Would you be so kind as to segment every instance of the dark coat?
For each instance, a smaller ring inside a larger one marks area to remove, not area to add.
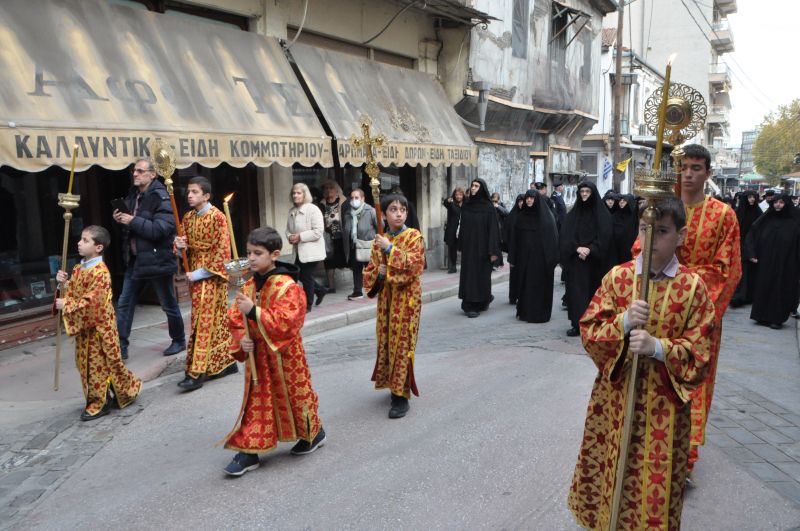
[[[443,205],[447,211],[447,215],[445,227],[444,241],[449,246],[456,245],[457,236],[457,232],[460,220],[461,212],[461,206],[455,202],[454,197],[450,196],[453,200],[452,202],[447,199],[443,199]]]
[[[459,298],[467,303],[471,303],[487,307],[491,299],[491,283],[492,265],[490,255],[500,256],[500,238],[496,210],[489,199],[485,182],[479,179],[475,179],[481,183],[481,190],[477,196],[471,196],[462,206],[460,226],[458,240],[458,247],[462,254],[459,289]]]
[[[136,259],[134,263],[133,278],[142,279],[174,275],[177,271],[177,258],[173,252],[173,243],[176,232],[174,217],[168,192],[160,181],[154,180],[145,192],[141,195],[135,217],[128,226],[122,226],[122,247],[124,261],[127,267],[130,261],[130,240],[135,241]],[[125,200],[130,212],[134,211],[139,190],[133,186]]]
[[[566,205],[563,198],[560,194],[557,196],[555,191],[551,196],[551,197],[555,210],[557,227],[560,231],[566,217],[567,213]]]
[[[581,182],[577,190],[586,187],[592,190],[591,196],[585,201],[578,199],[562,225],[559,240],[561,255],[560,262],[566,273],[566,295],[569,318],[574,328],[578,326],[578,322],[588,306],[603,277],[611,267],[611,258],[614,254],[612,246],[612,235],[613,229],[611,215],[598,193],[595,185],[590,182]],[[581,260],[577,253],[577,247],[586,247],[591,250],[587,260]]]
[[[537,191],[531,190],[526,194],[535,198],[534,205],[530,208],[525,205],[517,215],[513,230],[507,262],[513,264],[512,271],[516,278],[516,296],[517,318],[530,323],[541,323],[550,321],[552,308],[554,277],[554,269],[559,259],[558,235],[555,222],[549,207]]]
[[[758,267],[755,275],[751,319],[768,324],[781,324],[787,320],[790,313],[796,309],[800,276],[800,226],[794,218],[793,207],[788,196],[785,200],[787,204],[779,213],[771,206],[750,228],[746,241],[745,259],[758,258]]]

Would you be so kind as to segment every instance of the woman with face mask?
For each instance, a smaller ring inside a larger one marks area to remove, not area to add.
[[[349,200],[344,207],[342,221],[342,237],[343,245],[347,252],[347,262],[353,273],[353,293],[348,296],[348,300],[357,300],[363,298],[363,269],[368,262],[372,243],[378,230],[376,213],[374,208],[365,202],[365,195],[363,189],[357,188],[351,191]]]

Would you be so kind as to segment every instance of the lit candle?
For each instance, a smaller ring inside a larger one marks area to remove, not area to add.
[[[661,158],[663,143],[666,116],[667,102],[669,97],[669,93],[671,70],[671,65],[677,54],[672,54],[669,59],[666,68],[663,89],[662,100],[659,108],[658,117],[658,125],[656,135],[656,142],[654,164],[654,168],[658,170],[661,166]]]
[[[71,194],[72,192],[74,177],[75,170],[76,160],[78,150],[78,146],[76,143],[73,147],[73,152],[71,166],[69,182],[67,194]]]
[[[235,193],[231,193],[224,198],[224,210],[226,217],[230,236],[232,251],[233,259],[237,261],[239,257],[236,244],[235,239],[231,216],[229,208],[229,202]]]

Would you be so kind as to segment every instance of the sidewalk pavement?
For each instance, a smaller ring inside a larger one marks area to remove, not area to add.
[[[62,342],[59,391],[53,391],[55,344],[55,337],[32,342],[0,352],[0,402],[16,403],[17,413],[24,415],[46,412],[37,409],[35,404],[50,401],[82,401],[83,397],[79,375],[74,367],[74,341],[64,334]],[[170,343],[165,316],[160,307],[139,305],[136,310],[133,329],[130,337],[129,358],[125,364],[139,377],[146,381],[184,370],[186,352],[166,357],[161,353]],[[337,275],[337,293],[326,294],[322,303],[307,314],[302,334],[308,336],[335,329],[374,318],[376,301],[365,296],[362,300],[348,301],[347,297],[352,291],[352,275]],[[422,274],[423,304],[458,294],[459,274],[449,274],[444,270],[429,270]],[[492,274],[494,284],[508,281],[509,269],[507,265]],[[190,302],[181,305],[187,336],[191,331],[190,314]],[[498,300],[506,299],[504,295],[496,294]],[[20,403],[29,403],[29,408]]]

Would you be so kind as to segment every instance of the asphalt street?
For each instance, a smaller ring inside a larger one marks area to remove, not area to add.
[[[262,468],[235,480],[221,472],[234,453],[215,446],[233,426],[241,404],[242,374],[212,382],[193,394],[178,393],[179,374],[150,381],[137,405],[95,423],[76,423],[43,445],[51,452],[64,445],[80,458],[63,464],[56,489],[6,523],[20,529],[187,529],[577,529],[565,503],[581,437],[586,405],[596,370],[584,353],[578,339],[566,338],[566,313],[556,307],[550,324],[523,324],[514,318],[514,308],[504,302],[507,283],[495,286],[496,303],[478,319],[465,319],[454,297],[424,305],[416,372],[421,398],[412,399],[410,415],[401,420],[388,420],[389,393],[375,391],[370,381],[374,352],[374,320],[305,338],[328,443],[312,456],[292,457],[289,443],[262,457]],[[758,474],[773,461],[742,460],[743,450],[713,443],[728,437],[749,452],[770,445],[791,461],[794,441],[782,431],[783,441],[745,440],[738,431],[747,413],[763,420],[750,431],[765,434],[772,425],[764,420],[771,406],[787,431],[800,410],[796,403],[799,369],[795,324],[777,333],[751,324],[744,309],[725,318],[719,406],[715,403],[716,422],[695,473],[697,487],[687,493],[683,516],[683,529],[792,529],[800,524],[800,499],[793,500],[793,475],[769,479]],[[49,414],[77,416],[79,406],[66,403]]]

